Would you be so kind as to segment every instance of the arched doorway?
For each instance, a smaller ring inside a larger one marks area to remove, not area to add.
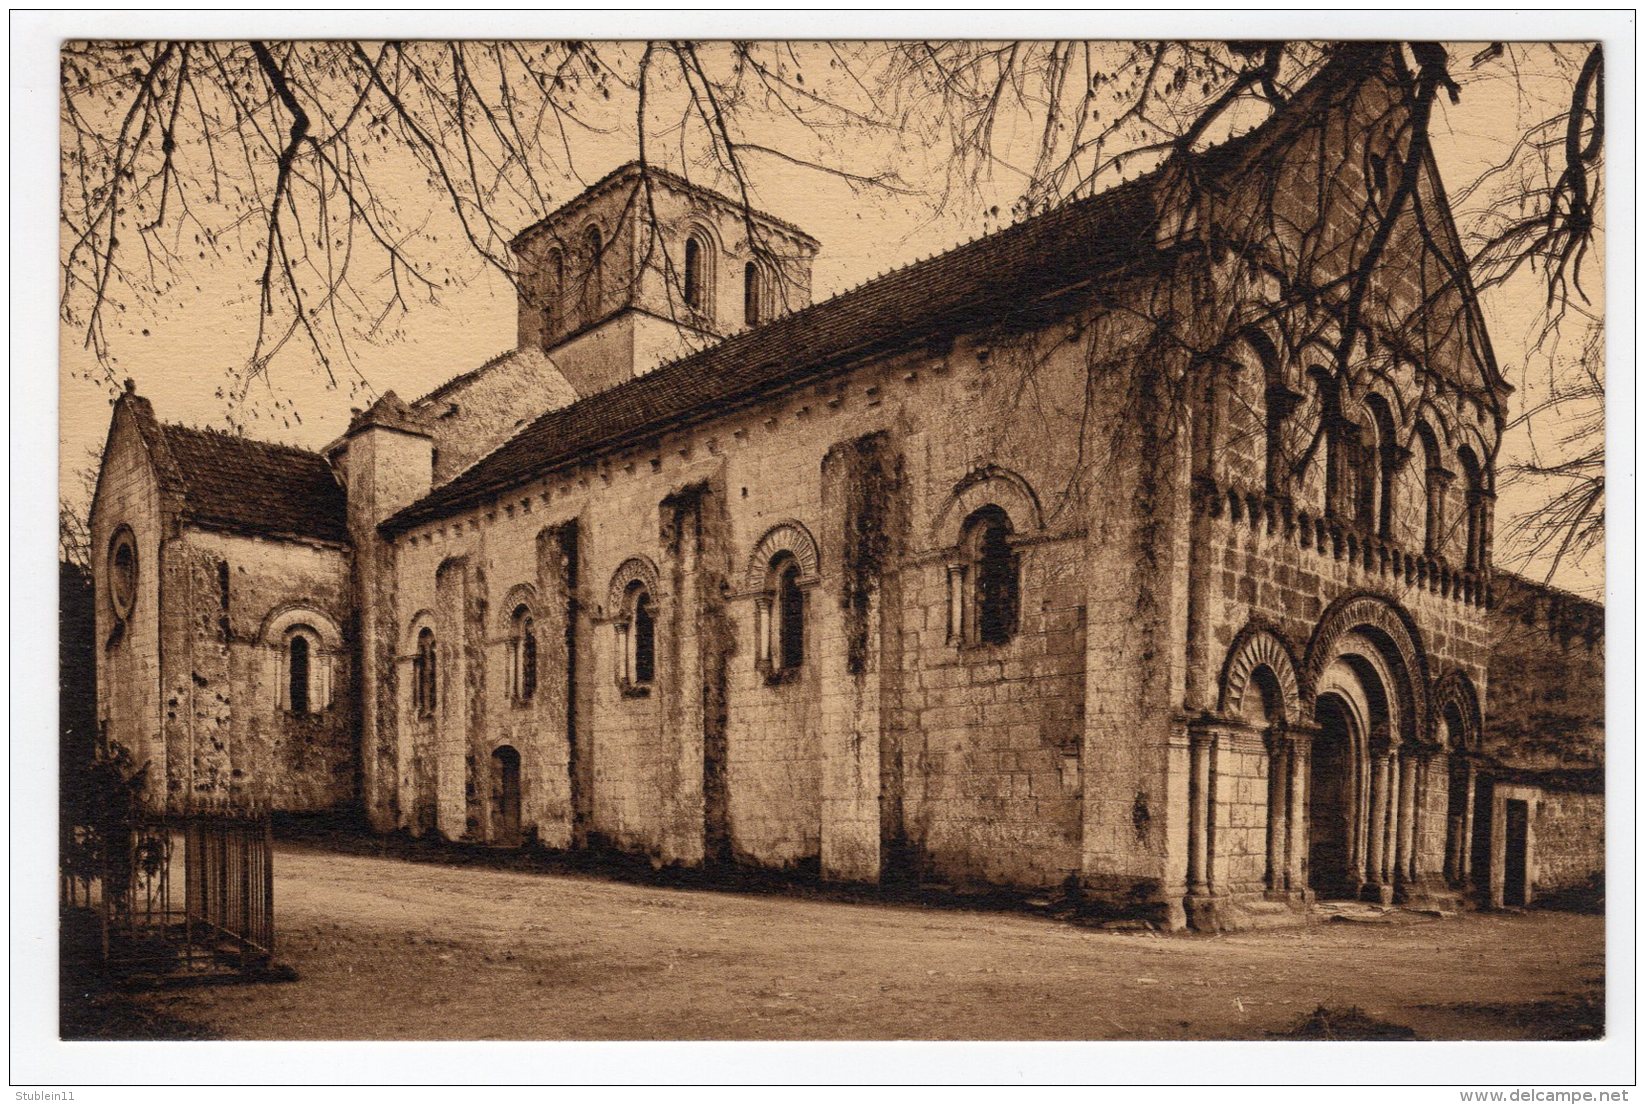
[[[1361,594],[1341,598],[1325,612],[1309,646],[1302,677],[1315,697],[1316,721],[1322,729],[1316,777],[1320,786],[1347,789],[1346,853],[1344,889],[1390,904],[1403,887],[1415,894],[1425,872],[1439,869],[1438,834],[1430,831],[1429,784],[1426,774],[1428,728],[1427,665],[1410,617],[1384,597]],[[1323,861],[1333,862],[1336,841],[1329,826],[1319,829]],[[1311,884],[1329,893],[1332,871],[1321,870]],[[1333,745],[1348,747],[1349,768],[1341,767]],[[1329,809],[1329,798],[1317,797],[1322,812]]]
[[[521,796],[520,757],[518,751],[511,746],[501,746],[492,754],[491,836],[494,843],[512,846],[520,843],[521,821]]]
[[[1359,892],[1354,874],[1353,851],[1358,804],[1355,766],[1356,730],[1348,703],[1336,694],[1324,694],[1316,700],[1315,715],[1319,730],[1314,739],[1309,765],[1308,818],[1308,857],[1309,887],[1322,897],[1352,897]]]

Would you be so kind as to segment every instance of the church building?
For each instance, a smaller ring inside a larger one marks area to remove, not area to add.
[[[1526,762],[1492,732],[1495,685],[1526,673],[1494,670],[1504,576],[1492,570],[1495,464],[1512,394],[1493,355],[1431,151],[1413,138],[1407,62],[1393,47],[1343,47],[1310,83],[1254,130],[814,303],[810,266],[824,246],[799,228],[655,166],[626,164],[519,234],[517,346],[412,402],[386,392],[320,453],[168,424],[131,388],[116,403],[93,507],[100,731],[149,767],[147,800],[157,813],[250,807],[351,817],[373,831],[505,847],[618,850],[667,865],[778,870],[852,883],[908,882],[1070,896],[1092,912],[1206,929],[1237,927],[1326,898],[1518,904],[1595,878],[1602,864],[1601,715],[1541,737],[1577,751]],[[1597,670],[1603,612],[1519,582],[1513,624],[1559,644],[1522,650]]]

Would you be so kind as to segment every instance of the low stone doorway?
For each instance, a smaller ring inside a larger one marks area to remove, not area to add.
[[[492,800],[491,821],[492,839],[494,843],[511,846],[520,844],[521,820],[521,798],[520,757],[518,751],[509,745],[497,748],[492,757]]]
[[[1503,897],[1505,905],[1522,906],[1528,901],[1527,888],[1529,806],[1525,800],[1510,799],[1505,802],[1504,819],[1504,851]]]

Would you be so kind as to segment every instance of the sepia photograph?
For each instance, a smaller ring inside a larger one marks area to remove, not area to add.
[[[1607,116],[1611,46],[1598,40],[1402,38],[1225,38],[1229,22],[1176,18],[1176,38],[428,38],[358,37],[65,38],[57,44],[57,660],[55,1037],[80,1041],[1604,1041],[1607,1037],[1608,806],[1634,797],[1606,789]]]

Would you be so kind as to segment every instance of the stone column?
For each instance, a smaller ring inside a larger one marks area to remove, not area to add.
[[[1215,799],[1212,793],[1211,754],[1215,739],[1214,731],[1194,726],[1190,732],[1190,835],[1188,884],[1190,896],[1196,898],[1208,897],[1210,893],[1209,870],[1209,839]]]
[[[818,602],[821,777],[820,867],[823,879],[874,883],[882,876],[882,740],[884,736],[882,697],[887,617],[896,618],[896,608],[887,609],[886,576],[895,572],[902,539],[901,460],[889,435],[878,433],[832,446],[821,467],[821,555],[825,564],[837,566],[838,576],[828,585],[847,600]],[[864,558],[857,550],[880,544],[889,551],[885,556]]]
[[[1443,553],[1442,537],[1446,531],[1445,510],[1446,495],[1455,473],[1438,466],[1429,466],[1426,471],[1426,509],[1424,553],[1429,556],[1439,555]]]
[[[951,646],[960,645],[965,639],[964,614],[964,589],[967,572],[966,565],[957,561],[946,565],[948,613],[947,643]]]
[[[756,667],[762,672],[769,671],[772,657],[771,632],[772,599],[768,594],[755,597],[755,615],[754,642]]]
[[[1429,874],[1428,839],[1432,817],[1432,782],[1434,774],[1434,754],[1428,753],[1419,757],[1415,783],[1414,813],[1412,827],[1413,844],[1409,877],[1414,885],[1422,885]]]
[[[1385,751],[1374,754],[1371,804],[1368,838],[1368,869],[1366,873],[1368,881],[1378,887],[1379,893],[1386,883],[1385,856],[1390,801],[1389,788],[1391,771],[1390,752]]]
[[[1386,821],[1379,878],[1381,894],[1385,904],[1391,901],[1399,857],[1402,770],[1400,753],[1397,747],[1388,752],[1386,786]]]
[[[1290,819],[1290,780],[1291,742],[1285,734],[1271,729],[1268,735],[1268,855],[1267,888],[1271,895],[1281,895],[1287,889],[1288,879],[1287,830]]]
[[[1288,816],[1286,829],[1287,887],[1294,894],[1309,895],[1308,866],[1309,834],[1308,809],[1310,800],[1309,789],[1309,766],[1312,738],[1311,734],[1295,732],[1292,736],[1289,760],[1289,789]]]
[[[665,814],[660,843],[663,859],[694,866],[703,862],[705,853],[704,780],[704,698],[705,678],[699,586],[700,559],[703,551],[703,491],[694,487],[668,496],[659,504],[662,521],[661,543],[667,552],[666,582],[655,630],[656,688],[661,694]],[[628,639],[630,678],[636,673],[638,637],[630,628]]]
[[[434,760],[436,787],[436,826],[441,836],[449,840],[460,840],[468,834],[468,760],[471,716],[470,659],[470,573],[466,558],[455,558],[442,564],[436,574],[437,615]]]
[[[1460,883],[1464,888],[1470,884],[1472,873],[1471,869],[1477,793],[1477,771],[1475,763],[1470,759],[1465,764],[1464,769],[1467,777],[1462,838],[1460,844],[1461,852],[1460,863],[1457,869]]]
[[[1416,838],[1414,830],[1415,822],[1418,756],[1413,751],[1401,756],[1399,761],[1401,772],[1399,815],[1397,827],[1396,861],[1393,882],[1407,886],[1414,881]]]
[[[539,649],[537,691],[532,707],[532,729],[525,741],[534,762],[521,765],[528,778],[536,781],[535,795],[528,797],[529,809],[521,812],[536,826],[540,842],[554,848],[574,847],[584,780],[579,778],[579,748],[573,728],[576,720],[576,628],[575,624],[577,523],[572,521],[541,530],[536,539]]]
[[[1347,846],[1348,850],[1347,875],[1350,894],[1358,894],[1371,880],[1368,854],[1370,832],[1373,816],[1371,805],[1372,780],[1374,776],[1374,760],[1370,758],[1362,760],[1354,754],[1349,771],[1352,794],[1348,823]]]

